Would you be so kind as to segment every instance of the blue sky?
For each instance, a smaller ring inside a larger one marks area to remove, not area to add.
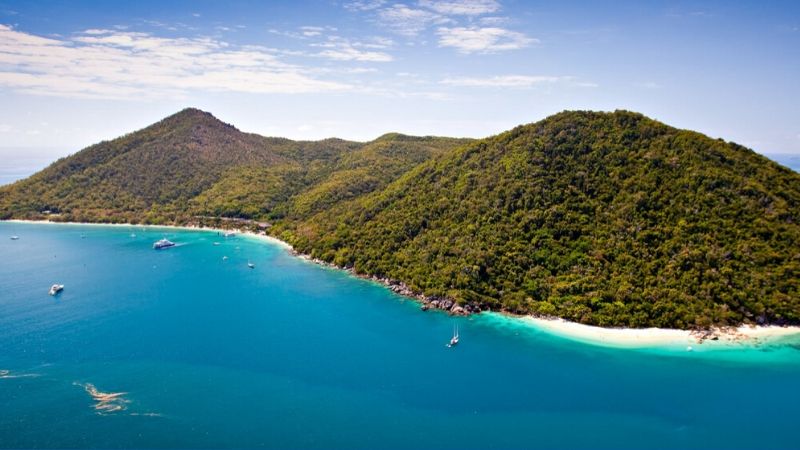
[[[204,109],[246,131],[306,140],[333,136],[366,141],[386,132],[482,137],[540,119],[564,109],[635,110],[670,124],[740,143],[763,153],[800,153],[800,2],[658,1],[541,2],[512,0],[456,0],[265,2],[210,1],[62,2],[0,1],[0,149],[7,156],[37,147],[49,155],[65,154],[142,127],[190,105]]]

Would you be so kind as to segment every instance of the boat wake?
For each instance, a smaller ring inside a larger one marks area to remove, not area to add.
[[[0,379],[4,379],[25,378],[38,377],[40,374],[32,373],[12,373],[10,370],[0,369]]]
[[[98,390],[93,384],[89,383],[83,384],[75,382],[73,384],[84,388],[87,393],[91,396],[96,403],[93,406],[97,413],[103,415],[123,411],[127,408],[127,404],[131,401],[123,397],[127,392],[103,392]]]
[[[146,413],[131,412],[129,416],[134,416],[153,417],[163,417],[163,415],[159,413],[148,412]]]

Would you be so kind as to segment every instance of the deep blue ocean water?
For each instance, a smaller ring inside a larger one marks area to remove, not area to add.
[[[456,319],[439,312],[422,312],[415,302],[395,295],[379,285],[295,258],[280,246],[245,236],[225,240],[214,232],[128,227],[0,223],[0,447],[141,448],[145,447],[410,448],[670,448],[799,448],[800,344],[689,352],[670,349],[630,350],[593,346],[549,335],[519,321],[491,314]],[[164,236],[180,244],[174,248],[154,252],[151,243]],[[445,347],[455,323],[460,326],[461,344],[452,350]],[[55,282],[67,285],[58,297],[50,297],[46,290]],[[102,394],[124,394],[102,400]]]

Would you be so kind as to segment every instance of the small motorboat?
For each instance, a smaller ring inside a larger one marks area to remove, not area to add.
[[[228,257],[226,256],[224,256],[222,257],[223,261],[224,261],[228,260]]]
[[[255,264],[251,262],[248,262],[247,264],[249,268],[253,269],[255,266]]]
[[[157,250],[172,247],[176,245],[176,244],[172,242],[165,238],[163,238],[153,244],[153,248]]]
[[[219,246],[221,244],[218,242],[213,242],[214,247],[215,246]]]
[[[459,326],[455,325],[453,335],[450,341],[447,345],[447,347],[452,347],[456,346],[459,342],[459,336],[458,327]]]
[[[64,287],[64,285],[59,284],[55,284],[53,285],[52,285],[49,291],[49,295],[54,296],[63,291]]]
[[[223,237],[226,238],[233,237],[237,234],[233,231],[226,231],[223,233]]]
[[[15,235],[14,235],[9,238],[12,240],[18,240],[19,238],[19,236]]]

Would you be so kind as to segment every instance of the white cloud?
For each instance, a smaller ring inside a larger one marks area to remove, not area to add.
[[[0,133],[7,133],[11,131],[12,129],[12,127],[10,125],[6,124],[0,124]]]
[[[520,49],[541,42],[537,39],[531,38],[521,33],[497,27],[454,27],[450,28],[442,27],[437,30],[440,47],[452,47],[463,53],[490,53]]]
[[[495,12],[500,9],[500,4],[495,0],[420,0],[419,5],[433,10],[441,14],[448,15],[463,15],[472,16],[486,14]]]
[[[598,87],[597,83],[582,81],[573,76],[524,75],[499,75],[501,76],[483,77],[452,77],[443,79],[439,83],[445,85],[461,87],[493,88],[528,89],[540,86],[549,86],[557,84],[564,86],[586,88],[593,88]]]
[[[388,62],[393,60],[392,56],[384,52],[369,50],[362,50],[359,48],[375,48],[373,44],[360,42],[353,42],[337,36],[329,36],[326,42],[311,44],[312,47],[317,47],[326,49],[313,55],[334,60],[345,61],[380,62]]]
[[[486,26],[498,26],[508,24],[510,21],[510,19],[506,17],[491,16],[485,17],[479,19],[479,24]]]
[[[349,90],[349,85],[313,78],[305,68],[281,62],[271,49],[253,46],[243,47],[208,38],[164,38],[145,33],[105,30],[91,30],[77,34],[70,38],[46,38],[15,30],[7,25],[0,25],[0,85],[18,92],[69,97],[129,99],[181,97],[191,90],[222,91],[256,93],[298,93]]]
[[[389,54],[381,52],[367,51],[359,50],[348,44],[319,52],[317,55],[325,58],[342,61],[382,62],[387,62],[392,61],[393,58]]]
[[[314,37],[322,35],[327,28],[323,27],[315,26],[301,26],[300,29],[303,36],[310,37]],[[333,27],[332,30],[336,30]]]
[[[546,76],[508,75],[496,76],[484,78],[459,77],[443,79],[440,83],[447,85],[465,87],[490,87],[513,88],[528,88],[543,84],[550,84],[568,80],[572,77]]]
[[[647,81],[643,82],[640,82],[634,83],[635,86],[640,88],[647,89],[657,89],[661,88],[661,85],[653,81]]]
[[[432,25],[440,25],[450,22],[450,19],[428,10],[411,8],[406,5],[400,4],[395,4],[390,7],[378,10],[378,17],[379,21],[393,31],[404,36],[413,37]]]
[[[381,7],[386,4],[386,0],[359,0],[355,1],[349,2],[343,5],[345,8],[351,11],[368,11],[377,9]]]

